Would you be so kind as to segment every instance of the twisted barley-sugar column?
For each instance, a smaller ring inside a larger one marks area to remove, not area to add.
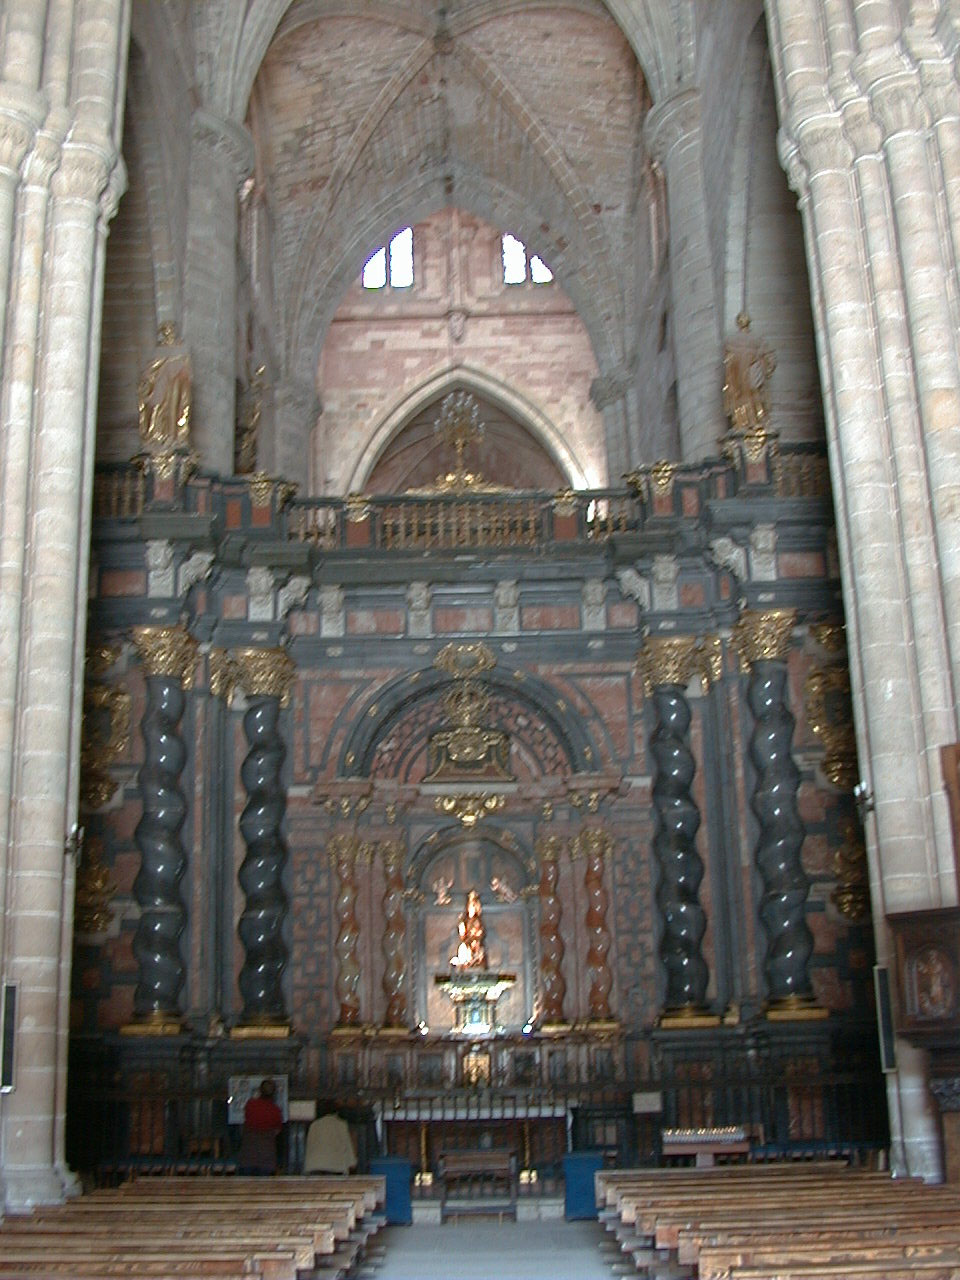
[[[568,1025],[564,1016],[564,1003],[566,985],[562,972],[564,946],[560,930],[562,908],[558,894],[559,864],[563,843],[560,837],[552,835],[539,838],[535,848],[540,867],[539,895],[540,909],[540,1008],[541,1030],[546,1031],[566,1029]]]
[[[281,980],[289,958],[282,931],[288,904],[281,880],[288,852],[281,828],[287,802],[280,779],[286,749],[278,728],[281,709],[286,706],[297,669],[284,648],[245,648],[234,651],[239,683],[248,698],[243,723],[248,749],[240,773],[248,796],[239,823],[247,851],[237,877],[246,899],[237,930],[246,953],[238,980],[243,1004],[239,1027],[234,1029],[234,1035],[284,1035],[290,1032]]]
[[[797,610],[783,609],[766,611],[745,611],[734,629],[732,642],[749,673],[748,702],[755,721],[749,748],[757,777],[751,803],[760,827],[754,859],[764,886],[758,912],[768,938],[763,968],[767,989],[767,1016],[773,1020],[826,1016],[814,1000],[808,970],[814,942],[804,916],[809,883],[799,858],[805,833],[796,802],[800,775],[792,757],[794,718],[786,704],[787,660]]]
[[[702,819],[690,793],[696,766],[689,744],[691,715],[685,692],[691,678],[700,671],[702,659],[695,637],[649,637],[637,657],[647,696],[652,699],[656,720],[649,746],[655,765],[653,796],[655,819],[653,849],[659,871],[656,899],[662,926],[660,956],[667,979],[661,1024],[703,1023],[709,1016],[704,1005],[709,975],[701,950],[707,920],[697,894],[703,878],[703,864],[694,841]]]
[[[356,914],[358,891],[356,876],[356,864],[361,852],[360,843],[355,835],[348,833],[337,833],[330,839],[329,854],[338,875],[338,887],[335,905],[338,927],[335,949],[338,965],[335,988],[340,1008],[336,1030],[349,1030],[360,1027],[360,993],[361,968],[358,956],[360,929]]]
[[[123,1029],[129,1033],[177,1034],[181,1029],[180,995],[185,979],[185,967],[179,947],[187,916],[179,887],[188,863],[180,835],[188,807],[179,781],[186,759],[186,747],[178,730],[197,657],[196,642],[183,626],[163,627],[135,627],[132,637],[146,676],[147,703],[141,726],[146,758],[138,776],[143,812],[134,834],[142,861],[132,890],[141,911],[132,946],[139,969],[134,998],[134,1023]]]
[[[380,842],[379,848],[383,861],[385,882],[382,904],[385,923],[382,944],[384,963],[382,987],[386,1002],[384,1025],[385,1030],[408,1031],[405,987],[406,975],[406,924],[404,910],[404,865],[406,849],[401,839]]]
[[[610,1024],[613,1020],[610,1003],[612,976],[608,959],[611,937],[607,922],[608,895],[604,883],[605,864],[613,849],[612,840],[602,827],[586,827],[571,844],[571,854],[575,857],[583,856],[585,863],[584,883],[588,902],[585,920],[588,943],[586,965],[589,981],[588,1005],[590,1022],[599,1025]]]

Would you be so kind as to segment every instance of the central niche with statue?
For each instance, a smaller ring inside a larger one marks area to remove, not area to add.
[[[458,945],[456,953],[450,957],[451,974],[436,974],[435,980],[451,1001],[455,1015],[454,1031],[471,1038],[494,1034],[502,1028],[498,1018],[497,1008],[501,995],[515,985],[516,977],[511,973],[494,973],[489,970],[487,963],[482,901],[477,888],[471,888],[466,895],[466,902],[458,920]]]
[[[534,935],[533,911],[536,903],[527,871],[520,858],[491,838],[473,833],[459,836],[424,862],[420,870],[415,925],[415,981],[419,1024],[423,1032],[478,1038],[516,1032],[528,1025],[533,1013],[532,939]]]

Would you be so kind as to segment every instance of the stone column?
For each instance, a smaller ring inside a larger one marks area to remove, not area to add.
[[[309,476],[304,475],[305,459],[312,459],[312,438],[320,411],[320,401],[314,385],[289,376],[279,380],[273,392],[274,428],[272,441],[263,441],[264,453],[260,463],[263,469],[303,486],[307,480],[314,482],[313,466],[308,467]]]
[[[237,361],[236,345],[238,190],[253,165],[253,147],[249,134],[242,126],[199,107],[193,114],[191,143],[186,266],[185,270],[183,332],[192,356],[194,371],[193,410],[193,441],[203,465],[225,476],[233,473]]]
[[[335,946],[338,968],[336,978],[336,992],[339,1003],[339,1013],[335,1030],[350,1031],[360,1028],[360,992],[361,969],[358,954],[358,946],[360,931],[356,913],[358,890],[356,878],[356,865],[361,846],[355,836],[341,833],[334,836],[330,843],[330,856],[336,868],[338,879],[336,906],[338,930]]]
[[[608,959],[611,942],[611,937],[607,921],[608,896],[604,882],[606,861],[612,852],[612,842],[606,831],[599,827],[586,827],[573,842],[572,853],[585,859],[585,871],[584,882],[588,904],[585,921],[588,944],[586,964],[590,984],[588,1000],[590,1024],[599,1030],[614,1024],[610,1001],[612,977]]]
[[[142,862],[134,884],[134,895],[141,911],[132,947],[138,964],[138,979],[134,997],[134,1023],[124,1029],[129,1033],[178,1034],[181,1028],[180,995],[187,975],[179,944],[188,918],[179,887],[187,867],[187,856],[180,837],[188,806],[179,781],[188,755],[179,728],[197,656],[196,642],[184,627],[137,627],[133,638],[146,675],[147,703],[141,726],[146,758],[138,776],[143,812],[134,834]]]
[[[644,136],[652,157],[662,166],[666,179],[670,233],[670,265],[681,450],[681,460],[693,463],[717,452],[717,442],[725,430],[721,399],[721,344],[702,170],[702,123],[699,91],[689,87],[656,104],[647,117]]]
[[[539,898],[540,904],[540,1030],[547,1033],[568,1030],[569,1026],[564,1017],[564,1001],[566,985],[562,972],[564,945],[560,931],[561,903],[557,892],[562,841],[558,836],[545,836],[538,841],[536,851],[540,866]]]
[[[653,790],[655,821],[653,849],[659,871],[656,899],[662,926],[660,955],[667,978],[661,1025],[711,1025],[719,1020],[707,1012],[705,1000],[709,974],[701,950],[707,920],[697,894],[703,877],[703,864],[694,842],[701,818],[690,792],[696,766],[688,741],[691,716],[685,689],[702,664],[699,647],[694,637],[649,637],[637,658],[648,697],[652,699],[656,720],[649,747],[655,763]]]
[[[281,982],[289,955],[281,932],[289,903],[281,881],[288,851],[281,827],[287,803],[280,772],[287,752],[277,726],[282,708],[286,706],[295,676],[295,665],[283,648],[246,648],[235,651],[239,682],[248,700],[243,723],[249,749],[240,770],[248,798],[239,821],[247,852],[237,875],[246,900],[237,930],[246,953],[239,978],[242,1007],[240,1025],[233,1034],[266,1035],[287,1035],[290,1029]]]
[[[773,1020],[826,1016],[814,999],[807,967],[814,943],[804,915],[809,883],[800,858],[805,833],[797,806],[799,772],[792,758],[792,739],[795,721],[787,705],[787,659],[796,610],[744,611],[731,639],[750,675],[747,698],[755,721],[749,751],[757,775],[751,805],[760,825],[755,860],[763,888],[758,912],[768,937],[764,965],[768,1001],[767,1016]]]
[[[74,864],[64,850],[76,821],[89,525],[104,238],[122,188],[123,168],[119,155],[118,105],[122,100],[128,7],[123,0],[85,0],[59,5],[16,1],[3,10],[0,104],[6,108],[6,123],[30,131],[42,95],[44,121],[22,149],[23,133],[7,147],[7,168],[19,163],[20,186],[7,206],[6,243],[0,253],[9,263],[2,368],[0,442],[0,648],[4,656],[0,681],[0,889],[4,902],[0,963],[5,979],[19,988],[15,1090],[0,1099],[0,1194],[8,1211],[60,1199],[72,1184],[63,1151]]]
[[[383,859],[385,882],[383,899],[384,929],[382,948],[384,963],[382,986],[386,1003],[384,1019],[384,1030],[406,1034],[409,1029],[408,1025],[406,991],[406,923],[404,911],[404,871],[405,849],[403,841],[397,839],[380,842],[379,849]]]
[[[905,31],[902,14],[887,2],[839,5],[832,0],[767,0],[768,22],[781,119],[780,152],[792,186],[798,194],[811,273],[850,651],[851,684],[861,770],[876,807],[866,825],[878,960],[889,965],[893,953],[885,913],[955,903],[958,889],[948,808],[940,772],[939,747],[958,738],[954,689],[957,682],[957,520],[954,421],[957,399],[958,334],[943,325],[945,299],[957,295],[956,169],[944,168],[946,225],[930,218],[939,184],[932,159],[957,116],[958,84],[949,24],[916,10],[913,25]],[[888,1074],[892,1162],[899,1173],[941,1177],[940,1142],[919,1052],[898,1040],[896,1073]],[[912,49],[923,60],[916,77],[908,55]],[[939,90],[929,98],[930,73],[939,78]],[[932,138],[927,119],[942,121]]]

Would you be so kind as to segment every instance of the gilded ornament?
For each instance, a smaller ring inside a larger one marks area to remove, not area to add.
[[[449,817],[456,817],[463,827],[471,829],[484,817],[503,808],[505,803],[505,798],[502,794],[480,793],[445,795],[435,797],[434,806],[437,812]]]
[[[577,513],[578,501],[575,491],[571,489],[564,489],[555,493],[552,499],[552,508],[555,515],[564,519]]]
[[[239,680],[239,670],[236,662],[230,653],[224,648],[211,648],[208,657],[208,669],[209,687],[211,695],[229,703]]]
[[[109,871],[102,859],[103,845],[100,839],[91,839],[86,842],[78,870],[75,897],[74,928],[79,933],[93,934],[105,932],[112,920],[111,901],[117,886],[111,879]]]
[[[636,497],[649,501],[654,494],[666,495],[672,492],[675,482],[678,464],[667,460],[658,460],[652,464],[635,469],[625,474],[623,478]]]
[[[449,393],[441,403],[441,411],[434,424],[434,433],[446,447],[454,450],[455,460],[453,470],[438,475],[432,485],[406,491],[415,496],[460,495],[468,493],[495,494],[509,492],[509,487],[486,482],[481,473],[467,471],[464,462],[464,452],[469,444],[478,442],[483,437],[485,428],[480,418],[479,405],[472,393],[462,390]]]
[[[589,859],[603,858],[611,855],[614,847],[613,841],[608,832],[602,827],[585,827],[579,834],[570,841],[569,848],[570,857],[575,860],[583,857]]]
[[[278,648],[244,648],[236,650],[233,655],[238,667],[240,684],[246,694],[255,697],[278,697],[282,706],[287,707],[289,700],[290,690],[296,678],[296,666],[285,649]]]
[[[723,648],[721,639],[719,635],[712,635],[704,638],[700,646],[701,668],[704,680],[708,688],[722,679],[723,671]]]
[[[847,822],[843,830],[844,840],[833,856],[833,864],[838,883],[832,895],[835,904],[842,915],[854,923],[861,923],[870,917],[870,899],[868,883],[868,869],[866,851],[862,833],[853,822]]]
[[[757,430],[769,414],[769,380],[776,368],[776,358],[771,348],[760,338],[750,333],[750,316],[742,311],[737,317],[738,332],[727,340],[724,347],[724,367],[723,406],[733,431],[739,434]]]
[[[434,658],[433,666],[456,679],[468,679],[477,677],[496,666],[496,656],[484,642],[466,643],[452,643],[443,647]]]
[[[87,677],[93,680],[99,680],[116,664],[122,653],[122,644],[100,644],[87,650],[85,662],[86,673]]]
[[[700,648],[696,639],[689,636],[665,636],[655,635],[647,638],[637,657],[637,669],[642,678],[645,692],[649,698],[655,688],[672,685],[686,687],[694,675],[700,673],[702,669]]]
[[[731,642],[743,666],[749,669],[758,661],[785,660],[789,651],[792,632],[797,620],[797,609],[775,609],[771,610],[745,610],[733,629]]]
[[[542,862],[559,860],[564,848],[564,843],[561,837],[555,835],[541,836],[535,844],[535,851],[538,861]]]
[[[130,733],[131,701],[130,695],[118,687],[99,684],[85,686],[81,749],[81,799],[86,809],[102,808],[112,798],[119,784],[108,774],[109,767],[118,760],[127,749]]]
[[[402,869],[406,856],[406,846],[402,839],[381,840],[376,846],[386,868],[391,869]]]
[[[835,623],[818,623],[810,626],[809,633],[811,640],[819,647],[831,655],[838,656],[846,652],[846,629],[843,624]]]
[[[132,638],[140,659],[148,676],[166,676],[178,679],[186,690],[192,686],[193,674],[197,659],[197,642],[183,625],[170,626],[138,626],[133,629]]]
[[[262,507],[269,505],[272,499],[277,482],[275,478],[264,472],[252,472],[244,477],[250,492],[252,502],[257,506]]]
[[[346,518],[348,522],[357,524],[365,522],[370,517],[370,500],[368,496],[361,493],[349,493],[345,501]]]
[[[361,853],[361,842],[354,834],[338,833],[331,837],[327,845],[327,854],[334,865],[350,866],[357,861]]]
[[[821,767],[824,775],[835,787],[850,791],[859,776],[855,734],[850,697],[849,671],[845,666],[837,664],[810,671],[805,684],[805,698],[806,714],[812,730],[823,741],[825,752]]]

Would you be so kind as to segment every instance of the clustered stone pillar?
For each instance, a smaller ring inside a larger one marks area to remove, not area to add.
[[[582,856],[585,861],[584,884],[588,903],[585,920],[588,945],[586,964],[589,980],[588,1006],[590,1023],[596,1027],[603,1027],[614,1022],[610,1002],[612,975],[609,963],[611,936],[607,921],[608,895],[604,882],[606,861],[612,852],[612,842],[607,832],[601,827],[586,827],[570,846],[574,856]]]
[[[183,626],[134,628],[133,639],[146,675],[147,702],[141,726],[146,755],[139,775],[142,815],[134,834],[142,861],[132,890],[141,911],[132,946],[139,969],[134,998],[134,1021],[126,1031],[174,1035],[181,1030],[180,997],[186,974],[179,943],[188,918],[179,887],[188,863],[180,835],[188,807],[180,783],[187,752],[179,728],[185,705],[185,688],[189,688],[197,658],[197,644]]]
[[[335,949],[338,965],[335,988],[339,1004],[339,1012],[336,1029],[343,1032],[360,1028],[360,990],[361,970],[358,953],[360,930],[356,912],[358,892],[356,866],[360,851],[359,841],[353,834],[339,833],[331,838],[329,852],[338,876],[336,907],[338,927]]]
[[[246,897],[238,928],[245,955],[239,978],[242,1007],[240,1027],[245,1031],[266,1034],[287,1034],[289,1025],[281,982],[289,955],[281,932],[288,904],[281,880],[288,852],[281,828],[286,802],[280,771],[287,751],[277,727],[282,707],[286,705],[296,668],[283,648],[246,648],[235,651],[238,679],[248,701],[243,723],[249,749],[240,770],[248,798],[239,821],[247,852],[239,871],[239,883]]]
[[[405,987],[406,975],[406,923],[404,911],[404,873],[405,850],[403,842],[399,839],[382,842],[379,847],[383,860],[385,883],[382,903],[385,923],[382,944],[384,964],[382,986],[386,1003],[384,1019],[384,1031],[407,1032],[407,1007]]]
[[[796,610],[780,609],[766,611],[744,611],[734,631],[733,643],[750,674],[747,699],[755,721],[749,751],[757,775],[751,805],[760,826],[755,858],[763,889],[758,913],[768,936],[764,964],[768,1003],[767,1017],[776,1019],[826,1015],[814,1001],[808,966],[814,942],[804,915],[810,883],[799,858],[805,833],[796,803],[800,775],[791,753],[795,722],[786,701],[788,672],[787,661]]]
[[[656,720],[649,747],[655,763],[653,794],[655,821],[653,848],[659,872],[656,900],[662,924],[660,955],[666,975],[666,987],[661,1025],[704,1024],[708,1016],[705,1001],[709,973],[701,951],[707,920],[698,895],[704,867],[694,841],[700,825],[700,814],[690,792],[696,766],[688,741],[691,717],[685,689],[702,664],[700,649],[695,637],[649,637],[638,657],[648,696],[652,699]]]
[[[558,835],[540,838],[536,848],[540,866],[539,898],[540,904],[540,1008],[541,1030],[548,1033],[567,1029],[564,1013],[566,986],[562,971],[564,948],[560,930],[561,904],[558,894],[559,864],[562,842]]]

